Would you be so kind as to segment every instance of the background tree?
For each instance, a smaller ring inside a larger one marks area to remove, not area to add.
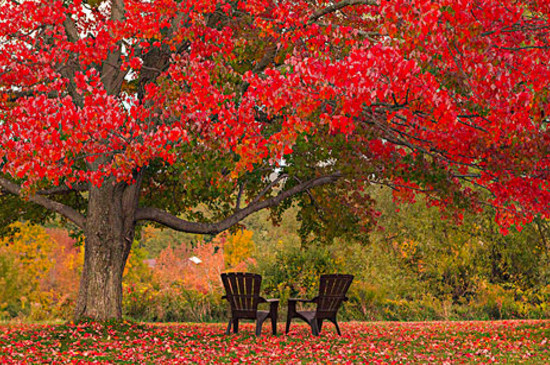
[[[65,231],[58,229],[53,229],[27,223],[15,222],[8,228],[15,233],[0,240],[0,317],[25,317],[35,320],[49,319],[66,316],[72,308],[76,299],[78,280],[78,274],[81,270],[83,258],[81,247],[75,247],[75,241],[69,237]]]
[[[224,260],[227,267],[233,268],[253,255],[255,250],[254,242],[252,238],[254,232],[244,229],[237,231],[226,239],[223,246]]]
[[[214,234],[233,226],[255,211],[274,207],[274,219],[291,203],[286,199],[297,195],[304,239],[310,232],[357,237],[366,232],[375,214],[371,198],[363,190],[374,182],[393,186],[396,199],[412,201],[416,190],[424,193],[431,205],[464,209],[479,209],[480,199],[473,186],[488,190],[502,229],[537,216],[549,218],[549,176],[548,87],[549,80],[548,5],[542,1],[406,1],[344,0],[328,4],[316,1],[140,1],[134,0],[90,1],[7,1],[0,5],[0,183],[4,194],[16,195],[60,215],[85,232],[85,259],[75,317],[121,318],[122,275],[139,222],[151,221],[187,233]]]

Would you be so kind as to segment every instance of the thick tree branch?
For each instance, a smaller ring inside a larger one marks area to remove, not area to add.
[[[67,186],[61,186],[48,189],[40,190],[36,193],[39,195],[58,195],[67,194],[73,192],[85,191],[89,190],[89,186],[86,182],[81,184],[77,184],[70,188]]]
[[[159,75],[170,67],[172,60],[171,56],[172,54],[166,42],[161,48],[153,47],[149,49],[147,53],[143,53],[141,57],[143,61],[142,68],[138,82],[138,100],[143,100],[145,93],[145,85],[156,80]],[[167,36],[165,37],[168,39],[173,39],[174,34],[178,31],[179,27],[182,27],[186,20],[186,18],[183,14],[179,14],[174,20]],[[189,47],[189,41],[184,41],[176,45],[176,53],[179,54],[185,52]]]
[[[70,220],[74,223],[80,228],[84,229],[85,225],[85,217],[81,214],[72,208],[63,204],[49,199],[41,195],[36,194],[38,195],[28,196],[28,200],[42,206],[47,209],[51,210],[61,215]],[[21,187],[18,185],[0,176],[0,186],[6,191],[12,194],[16,195],[21,196]]]
[[[70,16],[71,15],[67,14],[63,24],[67,38],[70,42],[76,42],[79,38],[79,36],[77,28],[73,20]]]
[[[309,19],[309,22],[312,23],[324,16],[330,13],[332,13],[341,9],[348,6],[359,5],[366,5],[377,6],[378,2],[374,0],[344,0],[324,8],[316,11]]]
[[[118,41],[116,46],[113,50],[112,49],[103,63],[101,73],[101,79],[108,94],[113,95],[118,95],[120,91],[125,77],[129,70],[122,71],[121,68],[122,59],[121,61],[122,49],[122,41]],[[113,22],[122,22],[125,17],[125,5],[123,0],[113,0],[111,7],[111,15],[110,20]]]
[[[229,228],[251,214],[266,208],[273,207],[279,204],[284,200],[292,196],[317,186],[332,183],[342,177],[342,173],[336,173],[332,175],[323,176],[312,179],[300,184],[280,193],[274,197],[260,201],[253,202],[241,210],[221,221],[214,223],[204,223],[190,222],[179,218],[165,211],[155,208],[147,207],[139,208],[136,214],[136,221],[145,220],[157,222],[173,229],[189,233],[204,234],[217,234]]]
[[[57,64],[56,69],[62,76],[68,80],[67,89],[68,93],[72,96],[74,104],[81,107],[83,106],[83,97],[78,93],[74,79],[75,73],[80,70],[80,65],[75,56],[73,55],[65,63]],[[70,14],[67,14],[63,24],[67,38],[71,42],[77,42],[80,37],[75,23]]]
[[[326,222],[325,218],[324,220],[324,215],[326,214],[325,210],[320,206],[310,190],[311,189],[307,189],[305,190],[306,194],[310,197],[311,203],[320,219]],[[301,180],[294,176],[294,179],[300,183],[301,183]]]

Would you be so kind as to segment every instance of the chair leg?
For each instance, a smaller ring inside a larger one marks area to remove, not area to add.
[[[233,319],[233,331],[236,335],[238,332],[238,319]]]
[[[317,324],[319,333],[321,333],[322,332],[323,320],[324,319],[317,319]]]
[[[336,328],[338,335],[341,336],[341,332],[338,324],[336,318],[335,318],[331,320],[334,324]]]
[[[276,316],[271,316],[272,333],[274,335],[278,334],[277,333],[277,320]]]
[[[289,314],[287,317],[286,326],[286,334],[288,334],[290,327],[292,318]]]
[[[311,323],[312,333],[315,336],[319,336],[319,330],[317,324],[317,320],[315,319],[313,319]]]
[[[262,327],[264,320],[257,320],[256,323],[256,328],[255,335],[257,336],[261,336]]]
[[[270,305],[270,310],[268,315],[271,319],[272,329],[273,336],[277,334],[277,322],[278,310],[279,302],[271,302]]]
[[[230,333],[232,323],[232,319],[230,319],[228,323],[227,329],[226,330],[226,334],[229,335]]]

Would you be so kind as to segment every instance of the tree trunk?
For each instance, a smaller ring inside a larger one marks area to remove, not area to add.
[[[135,234],[135,213],[138,203],[139,181],[134,185],[129,186],[123,183],[116,183],[106,181],[101,188],[94,187],[90,190],[85,232],[85,251],[84,262],[75,314],[75,320],[89,318],[100,321],[122,318],[122,276]]]

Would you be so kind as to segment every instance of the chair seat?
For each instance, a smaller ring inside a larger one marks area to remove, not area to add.
[[[321,332],[324,320],[327,320],[335,324],[338,335],[342,335],[337,322],[337,312],[342,303],[348,300],[346,294],[350,286],[353,279],[353,275],[339,274],[333,274],[329,275],[320,275],[319,295],[312,299],[288,298],[288,307],[286,329],[287,335],[290,328],[291,320],[296,317],[306,321],[311,327],[313,335],[318,336]],[[317,306],[316,310],[305,310],[303,311],[297,310],[297,303],[315,303]]]
[[[269,311],[258,310],[257,313],[256,318],[259,319],[264,319],[268,317],[270,313]]]
[[[312,321],[315,316],[316,312],[317,311],[297,311],[297,315],[298,314],[302,316],[308,320],[308,321]]]

